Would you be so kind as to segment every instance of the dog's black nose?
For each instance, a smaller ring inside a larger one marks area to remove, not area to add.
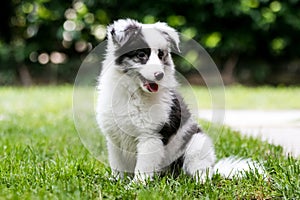
[[[164,73],[162,72],[155,72],[154,75],[156,79],[156,80],[160,81],[164,76]]]

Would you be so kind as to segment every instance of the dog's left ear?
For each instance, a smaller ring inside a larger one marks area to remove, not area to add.
[[[171,47],[176,52],[180,52],[179,43],[180,41],[179,36],[176,30],[172,28],[165,23],[161,22],[158,22],[154,24],[154,27],[162,32],[162,34],[164,34],[166,38],[169,42]]]
[[[108,26],[107,30],[108,36],[109,39],[113,39],[112,40],[115,45],[122,46],[134,35],[135,35],[140,31],[141,27],[140,23],[137,22],[137,21],[130,19],[121,19],[116,21],[112,24],[113,25]]]

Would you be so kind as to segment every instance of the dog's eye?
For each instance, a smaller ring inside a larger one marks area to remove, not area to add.
[[[142,51],[138,51],[136,55],[138,58],[142,58],[142,59],[146,57],[146,53]]]
[[[158,51],[158,55],[159,59],[162,59],[164,56],[164,51],[160,49]]]

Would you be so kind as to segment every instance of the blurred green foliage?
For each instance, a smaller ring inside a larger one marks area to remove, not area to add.
[[[169,0],[153,1],[147,0],[143,1],[131,0],[126,1],[110,0],[69,0],[65,1],[53,0],[3,0],[4,5],[0,10],[1,16],[0,61],[0,84],[15,83],[25,70],[38,81],[51,81],[51,77],[56,80],[72,82],[83,58],[89,51],[105,38],[105,26],[115,20],[121,18],[133,18],[145,23],[152,23],[158,21],[164,21],[185,35],[196,40],[211,54],[221,71],[229,71],[232,75],[236,75],[241,80],[251,80],[257,83],[264,83],[268,82],[278,84],[270,79],[270,76],[282,71],[288,72],[297,78],[300,73],[300,36],[300,0],[216,0]],[[184,73],[188,73],[188,66],[183,65],[179,70]],[[236,59],[236,63],[231,61]],[[235,68],[230,70],[226,68]]]

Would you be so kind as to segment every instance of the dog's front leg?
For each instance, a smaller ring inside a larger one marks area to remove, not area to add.
[[[134,181],[136,182],[140,182],[144,183],[148,179],[152,179],[154,174],[160,172],[162,167],[161,164],[164,157],[164,151],[163,144],[161,140],[161,139],[153,137],[141,137],[143,138],[139,138],[137,148],[137,161],[135,169],[135,174]]]

